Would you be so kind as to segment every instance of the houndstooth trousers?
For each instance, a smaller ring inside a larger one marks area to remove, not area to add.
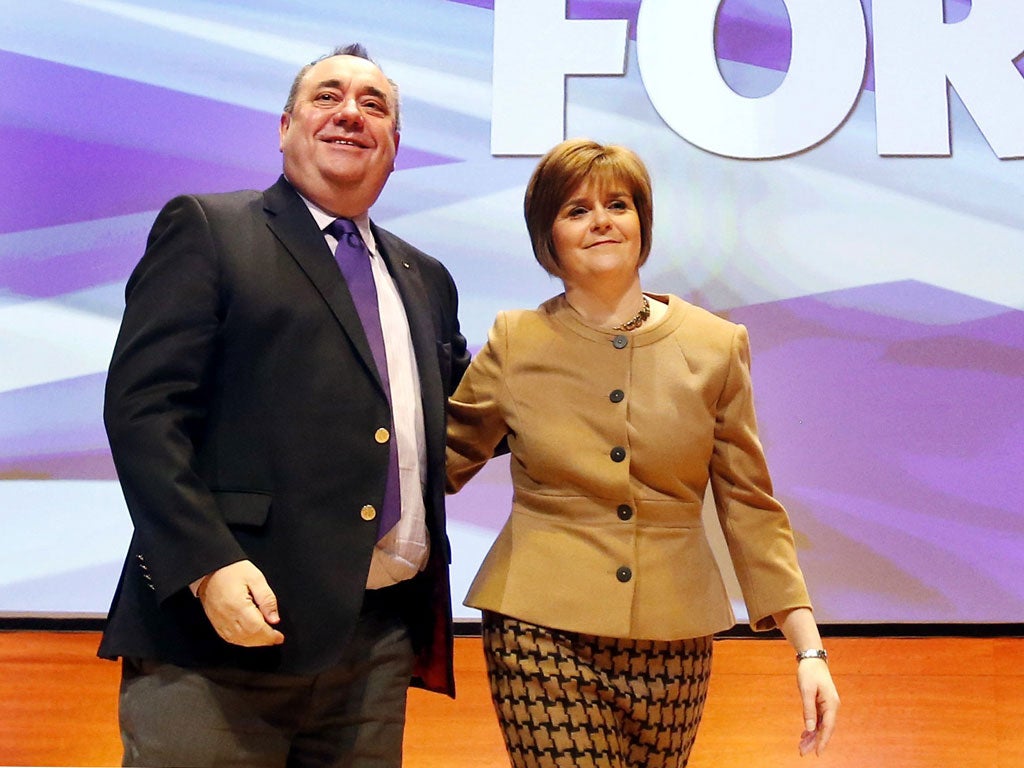
[[[712,636],[670,641],[609,638],[545,628],[485,610],[481,625],[492,696],[513,767],[522,768],[683,768],[687,763],[705,703],[711,666]]]

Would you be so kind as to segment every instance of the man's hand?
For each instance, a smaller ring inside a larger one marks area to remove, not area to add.
[[[277,599],[260,570],[250,560],[244,560],[229,565],[211,573],[202,580],[197,591],[197,595],[212,626],[224,641],[241,646],[250,647],[278,645],[284,642],[284,635],[273,627],[281,620],[278,612]]]

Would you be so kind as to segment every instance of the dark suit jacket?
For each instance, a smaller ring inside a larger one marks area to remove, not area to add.
[[[350,294],[331,253],[306,206],[283,177],[269,190],[175,198],[161,211],[150,234],[146,252],[127,283],[125,312],[108,376],[104,416],[113,455],[135,530],[98,654],[104,657],[132,656],[159,659],[186,666],[224,666],[301,673],[317,672],[337,661],[360,610],[377,524],[359,516],[365,503],[381,507],[388,450],[372,438],[377,427],[389,424],[389,407]],[[421,381],[429,477],[425,493],[431,548],[429,567],[409,584],[408,616],[418,657],[417,683],[452,693],[448,540],[444,520],[444,402],[468,364],[466,343],[458,328],[456,288],[447,270],[437,261],[376,226],[374,237],[404,300]],[[247,650],[220,641],[186,585],[205,574],[246,557],[262,570],[279,599],[284,645]]]

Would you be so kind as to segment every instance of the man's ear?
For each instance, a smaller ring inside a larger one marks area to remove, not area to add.
[[[283,146],[286,134],[290,126],[291,116],[289,112],[282,112],[279,125],[279,151],[283,151]]]

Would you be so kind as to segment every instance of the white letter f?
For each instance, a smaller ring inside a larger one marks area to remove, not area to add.
[[[628,20],[566,20],[565,15],[565,0],[495,0],[492,87],[491,155],[540,155],[565,138],[565,75],[623,75],[625,68],[625,52],[628,35]]]

